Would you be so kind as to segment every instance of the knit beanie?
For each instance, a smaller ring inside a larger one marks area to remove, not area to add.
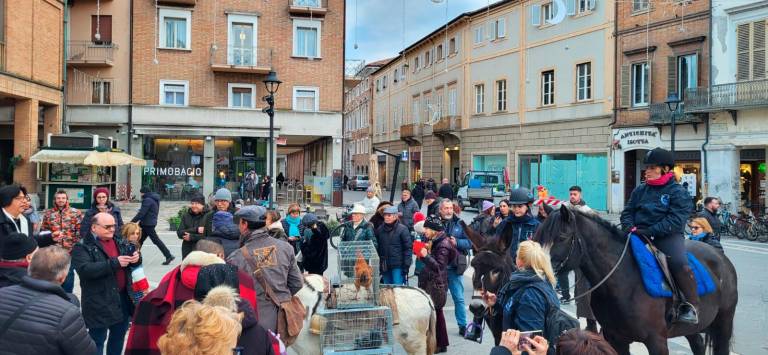
[[[416,223],[421,222],[426,220],[426,217],[421,211],[414,213],[413,218],[413,222]]]
[[[109,189],[108,189],[104,187],[100,187],[95,189],[94,188],[93,197],[94,201],[96,200],[96,196],[101,193],[107,194],[106,195],[108,199],[110,195]]]
[[[442,218],[432,215],[425,220],[424,228],[426,228],[430,229],[434,231],[442,231],[444,230],[444,226],[441,219]]]
[[[23,259],[37,248],[37,244],[34,238],[28,237],[27,235],[20,233],[12,233],[2,239],[2,244],[0,247],[0,259],[10,261]]]
[[[224,188],[221,188],[215,192],[214,200],[222,200],[231,201],[232,197],[231,193],[228,189]]]
[[[239,290],[239,279],[236,267],[226,264],[213,264],[211,265],[203,266],[200,270],[198,274],[197,282],[194,289],[194,297],[198,300],[203,300],[210,290],[217,286],[224,285],[228,286],[235,290]]]
[[[192,195],[190,199],[190,202],[195,202],[204,205],[206,204],[206,200],[204,196],[203,195],[199,193],[196,193]]]

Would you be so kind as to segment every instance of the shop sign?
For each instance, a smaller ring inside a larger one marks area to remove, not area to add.
[[[651,149],[661,146],[658,128],[634,128],[632,129],[620,129],[614,137],[613,145],[615,149],[626,151],[640,149]]]
[[[202,169],[198,167],[199,168],[186,167],[144,167],[144,174],[160,176],[202,176]]]

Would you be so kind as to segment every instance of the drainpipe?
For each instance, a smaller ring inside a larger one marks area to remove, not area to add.
[[[69,127],[67,123],[67,72],[68,42],[69,34],[68,30],[69,16],[69,7],[68,0],[64,0],[63,35],[62,65],[62,126],[61,128],[63,133],[69,133]]]
[[[129,59],[128,98],[128,111],[127,152],[130,156],[132,153],[132,144],[134,131],[133,126],[132,114],[133,108],[132,92],[133,66],[132,48],[133,46],[133,23],[134,1],[130,0],[129,25],[129,44],[128,42]],[[127,199],[130,200],[132,195],[131,193],[132,187],[131,183],[132,179],[132,167],[129,166],[127,171],[126,194]]]
[[[614,66],[616,66],[618,62],[618,21],[616,20],[618,17],[618,4],[614,4]],[[618,99],[616,94],[617,92],[617,79],[618,78],[614,77],[613,84],[613,120],[608,126],[612,128],[616,124],[618,116],[618,104],[617,106]],[[614,74],[616,71],[614,67],[614,69]]]
[[[703,158],[702,164],[703,168],[702,186],[704,187],[704,193],[708,195],[709,194],[708,167],[708,163],[707,156],[708,158],[707,145],[709,144],[710,134],[710,116],[707,112],[705,120],[705,141],[701,147]],[[711,94],[712,82],[712,50],[713,46],[712,37],[713,32],[712,27],[713,22],[712,7],[712,1],[710,1],[709,26],[710,31],[708,40],[709,44],[709,65],[710,67],[708,71],[708,95]]]

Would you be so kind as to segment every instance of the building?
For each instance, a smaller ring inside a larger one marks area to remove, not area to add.
[[[685,112],[689,114],[703,113],[708,119],[704,132],[706,144],[701,147],[705,163],[704,168],[709,196],[719,196],[735,212],[737,207],[750,207],[755,214],[765,214],[766,198],[766,150],[768,146],[768,125],[764,122],[768,111],[768,80],[765,61],[766,54],[765,33],[768,22],[768,4],[763,1],[729,0],[712,0],[711,56],[710,85],[704,85],[688,91],[685,104]]]
[[[612,193],[611,211],[620,212],[632,192],[643,180],[643,159],[647,151],[656,147],[672,149],[672,124],[673,113],[665,102],[671,94],[675,94],[682,100],[674,114],[675,122],[675,134],[674,147],[678,171],[695,202],[704,196],[706,166],[701,166],[706,133],[706,114],[689,112],[690,90],[700,87],[707,87],[710,80],[710,2],[706,0],[675,2],[649,2],[645,0],[616,2],[616,45],[615,122],[612,133]]]
[[[36,153],[48,134],[60,133],[62,128],[63,78],[63,42],[65,25],[64,20],[65,4],[60,0],[0,0],[0,185],[15,182],[23,184],[33,193],[39,192],[41,187],[37,182],[37,173],[36,164],[30,162],[29,158]]]
[[[147,167],[132,167],[122,181],[132,188],[134,197],[139,186],[149,186],[169,199],[183,199],[195,190],[208,194],[222,186],[238,192],[247,172],[255,169],[260,176],[268,175],[268,151],[276,150],[275,174],[280,173],[288,180],[298,180],[312,186],[318,199],[331,199],[331,177],[336,169],[341,169],[342,123],[344,2],[340,0],[292,0],[285,3],[268,2],[169,0],[132,2],[128,0],[89,0],[76,2],[71,7],[74,22],[70,43],[69,74],[77,80],[68,84],[70,111],[67,116],[71,127],[95,133],[116,135],[120,147],[148,161]],[[262,81],[273,70],[282,82],[275,96],[275,146],[269,146],[269,117],[261,111],[266,105],[263,97],[268,94]],[[131,13],[132,19],[117,15]],[[82,48],[82,57],[75,51]]]
[[[614,76],[613,1],[588,0],[572,1],[548,0],[530,1],[508,0],[459,15],[403,51],[400,57],[374,72],[374,145],[395,152],[408,151],[409,169],[403,178],[413,179],[421,175],[438,179],[444,177],[455,183],[462,183],[468,170],[507,170],[511,184],[527,186],[546,185],[555,196],[565,198],[570,186],[578,184],[585,188],[585,197],[593,208],[606,211],[610,200],[609,179],[609,148]]]
[[[350,83],[345,90],[344,101],[344,152],[344,172],[348,177],[359,174],[368,175],[371,149],[371,134],[370,127],[371,117],[370,113],[372,84],[370,78],[370,74],[392,59],[386,59],[366,64],[361,63],[353,69],[346,81]]]

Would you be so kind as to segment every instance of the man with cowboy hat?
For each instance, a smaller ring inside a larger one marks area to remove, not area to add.
[[[344,223],[343,235],[341,236],[343,241],[362,241],[371,240],[376,247],[378,245],[374,232],[373,225],[369,222],[365,220],[366,209],[361,204],[355,204],[351,212],[351,220]]]

